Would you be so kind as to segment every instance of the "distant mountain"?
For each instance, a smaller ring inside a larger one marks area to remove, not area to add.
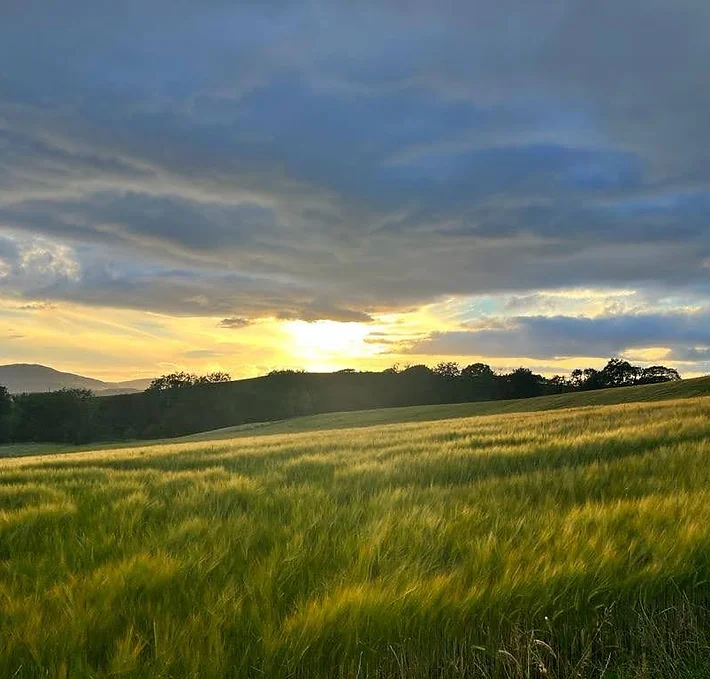
[[[58,371],[46,366],[35,364],[12,364],[0,366],[0,385],[4,386],[12,393],[28,393],[53,391],[65,388],[74,388],[89,389],[99,395],[107,395],[123,393],[136,393],[144,390],[150,385],[151,379],[140,379],[113,383],[65,372]]]

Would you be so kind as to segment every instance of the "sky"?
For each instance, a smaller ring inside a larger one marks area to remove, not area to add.
[[[685,377],[710,372],[710,4],[705,0],[446,0],[434,1],[142,0],[0,0],[0,363],[28,362],[112,380],[148,377],[178,369],[252,377],[280,367],[312,370],[363,369],[454,360],[464,364],[482,360],[501,370],[523,365],[548,375],[605,363],[612,356],[676,367]]]

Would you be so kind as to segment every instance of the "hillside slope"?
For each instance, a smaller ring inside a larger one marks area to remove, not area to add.
[[[293,418],[276,422],[259,423],[225,428],[192,435],[179,439],[189,441],[223,439],[238,436],[263,435],[346,428],[374,426],[387,424],[430,421],[485,415],[542,411],[628,403],[660,401],[710,396],[710,376],[666,383],[562,394],[522,399],[404,407],[320,414]]]
[[[0,458],[25,457],[53,454],[73,453],[90,450],[126,449],[173,442],[205,442],[247,437],[368,427],[401,423],[436,421],[479,416],[580,408],[631,403],[682,400],[699,397],[710,397],[710,376],[669,383],[556,395],[516,400],[418,406],[329,413],[292,418],[279,421],[248,424],[212,430],[177,438],[148,441],[140,440],[80,445],[41,443],[20,443],[0,446]]]

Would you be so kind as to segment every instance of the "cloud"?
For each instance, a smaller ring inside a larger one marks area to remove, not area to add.
[[[251,323],[249,319],[240,317],[232,317],[228,318],[225,318],[220,321],[219,326],[223,328],[232,329],[241,329],[245,327],[248,327]]]
[[[710,313],[706,310],[698,313],[651,313],[632,315],[614,315],[591,318],[563,316],[520,316],[507,319],[493,319],[481,323],[481,329],[433,333],[430,337],[410,345],[409,354],[449,355],[458,356],[524,357],[538,359],[555,359],[571,357],[594,357],[603,358],[622,354],[632,349],[655,347],[666,347],[674,360],[693,361],[707,359],[707,349],[710,345]]]
[[[80,280],[81,275],[80,266],[69,247],[38,237],[31,237],[22,239],[4,238],[0,236],[0,291],[13,293],[23,288],[31,288],[37,286],[45,286],[49,287]]]
[[[704,363],[708,366],[710,366],[710,346],[705,346],[703,347],[677,347],[672,350],[670,354],[671,358],[678,361],[691,362],[697,363],[700,362]]]
[[[0,62],[15,65],[0,75],[0,275],[3,293],[27,302],[58,301],[233,319],[266,317],[369,322],[376,313],[414,307],[450,296],[510,292],[524,297],[560,287],[596,286],[707,291],[707,263],[710,259],[710,140],[707,77],[709,4],[686,0],[667,5],[639,0],[605,5],[552,0],[542,10],[522,1],[414,3],[241,2],[171,3],[91,3],[69,0],[6,10],[0,30]],[[560,352],[575,351],[575,325],[556,328],[573,335]],[[31,242],[43,242],[44,251],[25,260]],[[520,340],[518,352],[534,351]]]

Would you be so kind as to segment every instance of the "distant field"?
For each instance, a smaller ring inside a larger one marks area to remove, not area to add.
[[[166,444],[43,457],[21,457],[0,461],[0,677],[349,677],[608,677],[709,677],[710,638],[710,398],[691,399],[572,410],[518,413],[356,428]],[[349,415],[360,425],[374,414]],[[448,407],[459,414],[472,405]],[[600,393],[574,395],[591,399]]]

